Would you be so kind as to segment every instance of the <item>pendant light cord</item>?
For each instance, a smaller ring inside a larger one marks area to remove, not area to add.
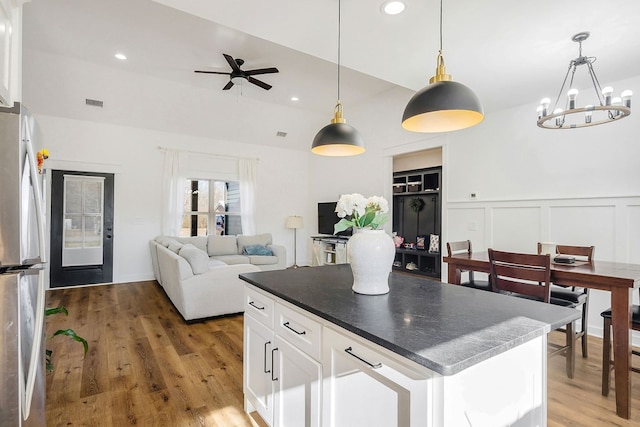
[[[341,48],[341,0],[338,0],[338,47],[337,51],[338,55],[337,60],[337,100],[340,101],[340,70]]]
[[[443,0],[441,0],[440,3],[440,52],[442,52],[443,42]]]

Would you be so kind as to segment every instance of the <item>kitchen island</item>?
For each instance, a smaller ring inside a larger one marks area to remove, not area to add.
[[[241,274],[245,282],[244,387],[246,411],[256,410],[269,425],[382,426],[495,426],[506,425],[537,426],[546,425],[546,333],[579,317],[579,311],[443,283],[400,273],[390,275],[390,293],[374,296],[354,294],[351,289],[352,277],[350,265],[341,265]]]

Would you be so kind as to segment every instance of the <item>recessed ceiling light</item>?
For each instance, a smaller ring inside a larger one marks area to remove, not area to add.
[[[117,53],[114,55],[117,59],[121,60],[125,60],[127,59],[126,55],[125,55],[121,53]]]
[[[299,100],[299,98],[295,96],[293,96],[289,99],[292,101],[294,101],[294,102]]]
[[[405,8],[405,4],[401,1],[397,1],[393,0],[391,1],[387,1],[382,4],[381,8],[383,12],[389,15],[395,15],[399,14],[403,12]]]

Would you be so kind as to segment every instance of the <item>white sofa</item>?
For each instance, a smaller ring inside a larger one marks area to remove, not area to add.
[[[239,274],[264,270],[285,268],[286,250],[283,246],[271,244],[271,234],[252,236],[206,236],[185,238],[162,236],[150,241],[151,258],[156,279],[186,321],[239,312],[244,311],[243,290],[243,282],[238,278]],[[263,251],[269,249],[273,255],[247,255],[245,248]]]

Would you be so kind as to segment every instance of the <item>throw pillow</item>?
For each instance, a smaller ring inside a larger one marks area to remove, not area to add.
[[[273,254],[272,250],[262,245],[251,245],[249,246],[245,246],[243,250],[243,254],[246,255],[272,256]]]
[[[209,235],[207,238],[207,251],[209,256],[232,255],[238,255],[238,249],[235,235]]]
[[[186,259],[189,264],[190,264],[194,274],[200,274],[204,273],[208,271],[209,263],[209,257],[206,252],[205,252],[191,244],[186,244],[179,250],[179,255]]]
[[[171,240],[168,245],[167,248],[177,254],[179,253],[180,249],[184,246],[183,244],[178,242],[175,240]]]
[[[238,251],[240,254],[244,253],[244,247],[248,246],[257,245],[267,246],[272,244],[272,237],[270,233],[266,233],[262,234],[250,236],[248,235],[240,235],[237,237]]]

